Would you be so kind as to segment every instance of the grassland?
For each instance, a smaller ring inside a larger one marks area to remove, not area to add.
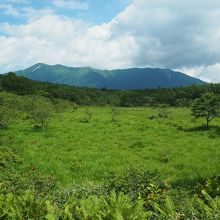
[[[115,122],[112,121],[112,109],[107,107],[81,107],[76,110],[58,114],[52,118],[48,128],[44,132],[33,129],[35,123],[29,119],[20,121],[14,124],[8,129],[4,130],[4,135],[13,137],[10,147],[19,148],[24,163],[16,168],[24,172],[32,167],[47,175],[53,175],[57,180],[57,188],[67,187],[73,184],[90,185],[98,185],[108,178],[111,172],[122,173],[131,166],[142,167],[147,170],[156,171],[160,179],[168,184],[188,185],[198,179],[210,177],[220,172],[220,165],[219,161],[220,155],[220,130],[217,128],[220,123],[219,119],[213,120],[212,127],[208,130],[203,130],[199,128],[203,121],[193,119],[189,109],[183,108],[168,108],[169,113],[167,118],[158,117],[152,121],[148,118],[153,115],[157,115],[161,110],[157,108],[119,108],[119,114]],[[89,109],[93,116],[89,122],[85,122],[86,113]]]

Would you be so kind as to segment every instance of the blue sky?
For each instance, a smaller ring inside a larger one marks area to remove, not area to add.
[[[25,23],[27,18],[20,16],[15,16],[9,12],[9,7],[13,8],[15,11],[19,11],[23,8],[32,8],[38,10],[49,9],[53,10],[56,14],[73,18],[78,19],[82,19],[89,23],[95,24],[99,24],[101,23],[110,21],[112,19],[126,7],[132,0],[88,0],[78,1],[80,0],[74,1],[66,1],[66,2],[74,3],[75,3],[75,7],[68,7],[68,3],[66,7],[61,7],[52,1],[50,0],[20,0],[2,0],[0,3],[0,22],[8,22],[12,24],[20,24]],[[7,8],[8,5],[8,10]]]
[[[138,67],[168,68],[185,72],[190,75],[195,76],[207,81],[220,82],[220,0],[194,0],[190,1],[182,0],[31,0],[0,0],[0,73],[26,68],[36,63],[59,64],[71,66],[89,66],[102,69],[108,69]]]

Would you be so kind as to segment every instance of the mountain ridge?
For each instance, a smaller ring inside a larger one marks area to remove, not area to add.
[[[150,88],[167,88],[185,86],[195,84],[207,84],[201,80],[187,75],[181,72],[175,71],[169,69],[151,68],[133,68],[125,69],[105,70],[101,70],[90,67],[70,67],[59,64],[54,65],[50,65],[42,63],[37,63],[23,70],[16,71],[15,74],[22,76],[35,80],[44,81],[82,87],[101,88],[113,89],[120,90],[132,90]]]

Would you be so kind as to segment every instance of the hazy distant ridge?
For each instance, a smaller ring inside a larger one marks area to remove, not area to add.
[[[180,72],[176,72],[169,69],[149,68],[138,68],[111,70],[112,71],[95,69],[88,67],[80,67],[76,68],[72,67],[68,67],[61,65],[53,65],[53,66],[41,63],[38,63],[26,69],[18,71],[16,73],[34,80],[45,81],[70,85],[112,89],[134,89],[157,88],[159,87],[164,88],[184,86],[195,84],[203,84],[206,83],[196,78],[191,77],[185,74]]]

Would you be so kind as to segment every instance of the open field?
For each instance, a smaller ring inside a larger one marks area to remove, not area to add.
[[[143,167],[147,170],[156,171],[159,178],[169,184],[176,185],[188,185],[198,179],[210,177],[220,172],[220,165],[219,161],[220,155],[220,131],[216,125],[220,125],[220,120],[217,119],[213,121],[212,126],[209,130],[202,130],[198,128],[203,122],[202,120],[194,120],[189,109],[183,108],[167,108],[169,113],[167,118],[158,117],[152,121],[148,118],[153,115],[157,115],[161,110],[158,108],[119,108],[117,117],[115,122],[112,122],[112,109],[109,107],[81,107],[74,111],[57,114],[52,119],[48,127],[44,132],[33,130],[34,122],[30,119],[20,121],[14,124],[4,131],[4,136],[13,135],[13,140],[11,146],[16,148],[19,146],[23,163],[17,169],[25,171],[31,166],[43,173],[53,175],[57,180],[57,187],[66,187],[72,184],[91,185],[97,185],[104,181],[112,172],[121,173],[131,166]],[[85,122],[86,112],[90,111],[92,115],[90,122]]]

